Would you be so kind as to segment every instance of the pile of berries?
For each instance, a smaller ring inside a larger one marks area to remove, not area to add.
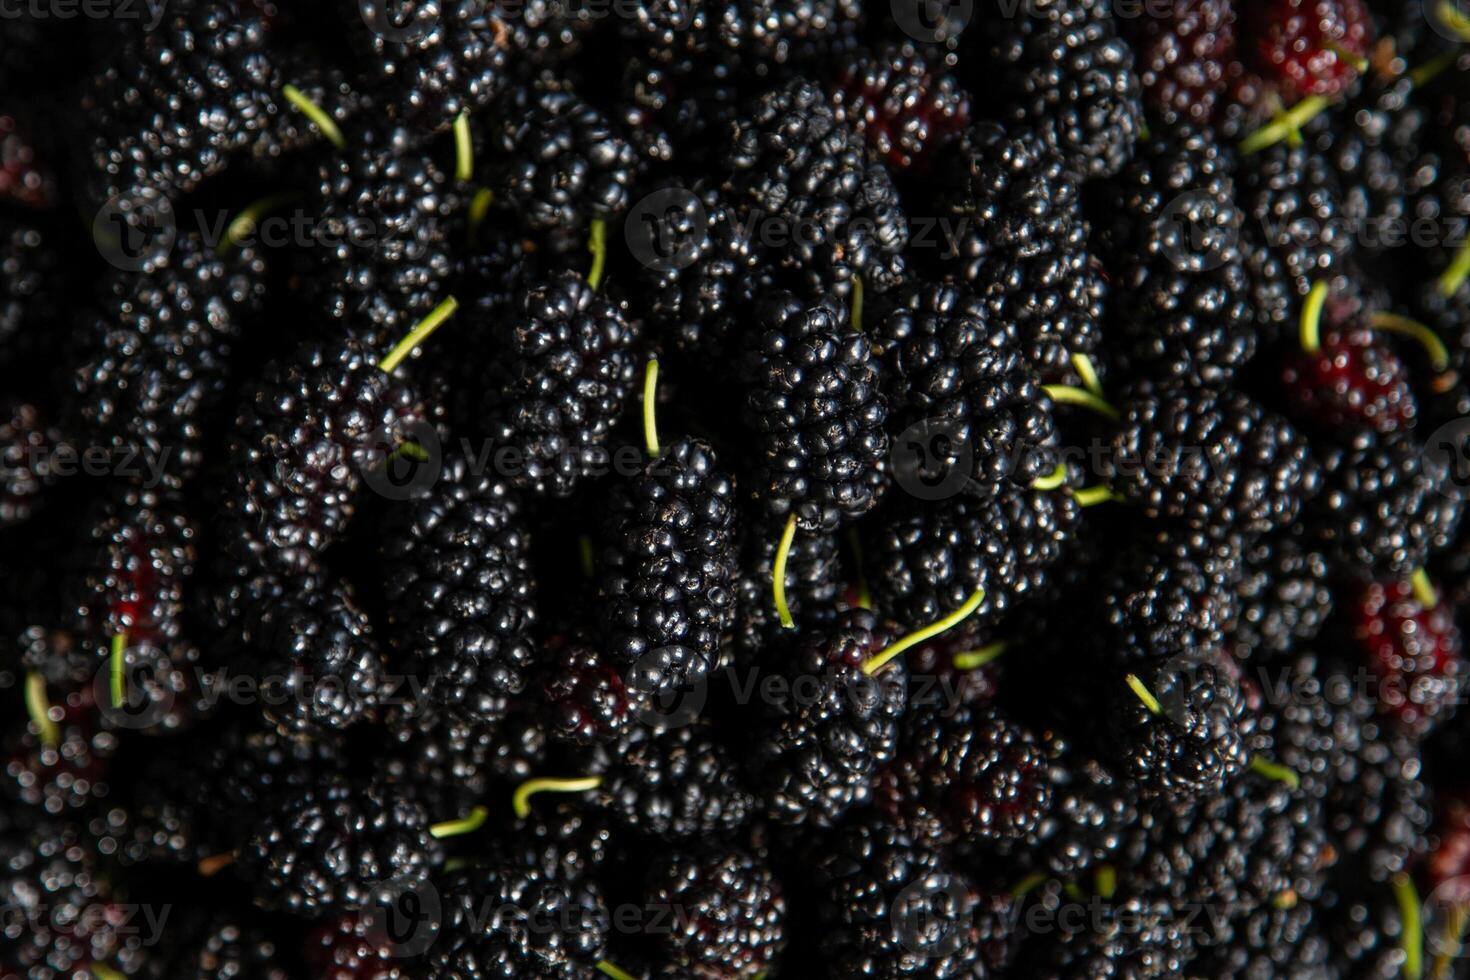
[[[1186,0],[1131,9],[1097,0],[983,0],[946,19],[918,0],[634,0],[614,5],[474,0],[179,0],[79,18],[33,3],[0,16],[0,978],[747,980],[762,978],[1470,979],[1470,713],[1459,610],[1470,608],[1470,487],[1470,20],[1453,5],[1383,0]]]

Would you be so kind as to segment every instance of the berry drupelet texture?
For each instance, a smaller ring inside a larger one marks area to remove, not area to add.
[[[243,873],[263,903],[311,917],[328,911],[359,909],[372,902],[375,888],[392,879],[424,879],[442,860],[442,846],[429,832],[430,818],[419,802],[338,774],[282,800],[279,811],[260,815],[238,858]]]
[[[1452,541],[1461,516],[1461,499],[1441,491],[1444,478],[1435,457],[1426,454],[1410,436],[1377,437],[1369,433],[1358,433],[1345,447],[1329,447],[1324,451],[1322,491],[1306,515],[1337,571],[1344,576],[1364,578],[1408,577]]]
[[[627,210],[636,160],[634,146],[595,108],[570,91],[551,86],[516,87],[496,108],[496,122],[487,133],[486,157],[492,161],[487,181],[496,194],[516,207],[531,228],[583,228],[591,219],[605,219]]]
[[[882,368],[879,378],[890,407],[890,430],[928,438],[941,453],[929,454],[923,446],[908,478],[935,487],[967,475],[961,491],[980,498],[1028,487],[1055,469],[1057,436],[1051,412],[1028,360],[1002,322],[991,318],[982,303],[963,290],[948,285],[902,287],[873,330]],[[968,462],[968,472],[955,470]],[[894,469],[909,469],[902,461]]]
[[[401,503],[390,519],[381,544],[386,573],[385,588],[390,632],[397,648],[424,682],[427,701],[472,721],[493,722],[505,717],[510,700],[522,694],[535,656],[532,634],[538,620],[529,551],[530,541],[520,502],[507,485],[492,474],[479,474],[469,460],[457,455],[448,459],[429,493]]]
[[[424,419],[409,388],[377,367],[378,355],[357,341],[337,343],[308,343],[269,365],[238,413],[228,448],[229,473],[225,480],[223,507],[227,516],[241,524],[244,533],[238,543],[259,565],[297,571],[306,569],[328,543],[340,537],[355,509],[363,474],[379,469],[402,442],[413,438]]]
[[[886,404],[880,388],[880,368],[869,336],[849,326],[846,306],[829,296],[810,306],[794,294],[783,292],[767,295],[758,311],[758,328],[750,333],[738,368],[747,387],[743,411],[746,424],[754,433],[761,453],[754,486],[747,488],[760,494],[767,509],[779,520],[793,514],[803,531],[832,531],[842,521],[858,518],[876,506],[885,489],[888,451]]]
[[[694,977],[728,976],[738,978],[754,977],[776,964],[785,944],[786,905],[779,880],[760,858],[736,848],[718,848],[687,852],[673,852],[661,858],[649,871],[644,900],[651,907],[680,909],[676,926],[658,940],[666,962]]]
[[[765,258],[784,272],[805,295],[816,296],[827,290],[845,298],[851,296],[854,279],[861,279],[869,296],[889,290],[904,279],[903,250],[910,232],[891,179],[883,163],[868,160],[864,139],[820,86],[799,77],[760,96],[734,127],[725,164],[729,172],[723,188],[736,212],[765,226],[774,244]]]
[[[1321,487],[1322,477],[1306,438],[1283,418],[1273,415],[1242,392],[1233,389],[1179,388],[1143,391],[1125,406],[1121,430],[1113,439],[1108,467],[1113,488],[1153,518],[1164,518],[1216,533],[1261,534],[1291,523]]]
[[[777,644],[765,654],[772,676],[784,679],[785,697],[766,699],[759,723],[754,727],[748,765],[769,816],[779,823],[833,826],[848,810],[869,801],[877,771],[894,758],[907,695],[906,668],[897,662],[872,677],[862,667],[894,639],[893,631],[867,610],[849,610],[833,621]]]
[[[228,391],[230,357],[247,323],[259,310],[265,293],[263,261],[246,248],[221,260],[199,234],[179,235],[168,256],[149,272],[114,272],[100,287],[99,307],[84,328],[72,333],[66,359],[70,377],[68,429],[117,454],[120,459],[135,452],[177,484],[195,474],[201,464],[207,427],[222,421],[214,417]]]
[[[311,227],[310,252],[302,256],[301,278],[329,318],[367,345],[383,353],[441,300],[453,271],[452,219],[461,202],[448,176],[418,132],[410,128],[373,122],[352,129],[348,151],[321,164],[318,175],[321,214]]]
[[[613,663],[626,673],[630,695],[638,702],[707,677],[718,666],[720,638],[735,622],[738,548],[736,535],[735,483],[721,467],[711,446],[699,440],[682,439],[669,446],[638,475],[614,487],[608,497],[599,571],[599,595],[605,647]]]
[[[1035,127],[1045,133],[1064,154],[1069,169],[1083,177],[1099,178],[1115,176],[1132,154],[1143,120],[1142,92],[1131,47],[1119,37],[1112,7],[1097,0],[1031,0],[1019,13],[988,7],[983,61],[999,78],[1006,123]]]
[[[873,154],[884,161],[896,174],[911,172],[921,175],[928,170],[929,160],[935,150],[967,123],[970,113],[970,97],[951,74],[933,69],[915,44],[891,42],[876,50],[859,52],[846,61],[839,70],[833,100],[836,106],[856,124]]]
[[[510,478],[518,488],[537,496],[568,497],[589,472],[605,471],[613,427],[631,399],[640,362],[636,352],[640,329],[621,306],[596,291],[580,276],[566,270],[542,282],[528,284],[517,294],[513,310],[484,324],[499,355],[487,365],[481,423],[495,445],[515,453],[516,471]]]
[[[1099,348],[1106,286],[1088,247],[1089,225],[1081,212],[1080,186],[1055,147],[1032,131],[1010,132],[989,122],[966,129],[939,154],[935,164],[933,203],[945,237],[933,266],[939,273],[962,280],[990,312],[990,320],[1014,334],[1033,371],[1051,381],[1071,378],[1073,354],[1093,355]]]

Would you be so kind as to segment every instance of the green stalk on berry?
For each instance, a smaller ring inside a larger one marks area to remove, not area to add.
[[[126,699],[125,668],[125,657],[127,641],[127,633],[118,633],[111,638],[110,658],[110,689],[112,705],[116,709],[122,706]]]
[[[570,778],[538,777],[527,780],[517,787],[512,796],[512,809],[517,817],[523,819],[530,815],[530,800],[533,795],[543,792],[569,793],[586,792],[596,789],[602,784],[601,776]]]
[[[899,639],[862,664],[862,673],[871,676],[904,652],[954,627],[974,613],[984,601],[987,592],[980,587],[957,609],[948,615]]]
[[[468,111],[463,111],[456,119],[453,126],[456,154],[455,176],[458,181],[467,182],[472,179],[474,166],[473,150]]]
[[[1041,386],[1041,390],[1054,402],[1079,406],[1095,412],[1115,422],[1121,419],[1119,411],[1110,403],[1093,391],[1068,385],[1047,384]]]
[[[450,296],[441,302],[400,341],[378,364],[379,370],[391,374],[408,355],[442,325],[458,308],[458,303],[454,296]]]
[[[44,745],[52,748],[60,743],[59,725],[50,717],[50,705],[46,690],[44,677],[38,672],[27,673],[25,685],[25,702],[28,715],[37,728],[39,737]]]
[[[429,827],[429,834],[438,840],[471,833],[480,828],[487,820],[490,811],[484,806],[478,805],[471,808],[470,812],[462,817],[434,824]]]
[[[657,459],[660,453],[656,415],[656,402],[659,365],[657,358],[651,358],[647,364],[644,384],[642,413],[646,452],[651,459]]]
[[[795,626],[786,595],[786,573],[789,557],[797,530],[797,520],[795,512],[788,516],[776,553],[773,568],[773,596],[779,619],[783,628],[789,629]]]
[[[325,110],[311,100],[296,86],[289,84],[282,87],[282,93],[290,103],[308,117],[308,118],[338,150],[346,149],[346,140],[337,124]]]
[[[1400,975],[1407,980],[1421,980],[1423,972],[1423,934],[1422,907],[1411,877],[1406,873],[1401,872],[1392,880],[1392,887],[1398,904],[1402,922],[1401,948],[1404,954],[1404,961]]]

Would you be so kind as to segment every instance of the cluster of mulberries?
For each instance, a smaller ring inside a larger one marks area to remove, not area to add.
[[[856,0],[629,0],[613,10],[556,0],[177,0],[99,19],[11,3],[0,19],[0,831],[0,978],[775,980],[782,978],[1450,979],[1470,900],[1470,721],[1461,610],[1470,599],[1464,457],[1470,450],[1470,145],[1464,20],[1450,4],[1315,0],[1188,0],[1131,10],[1101,0],[1027,0],[909,9]]]

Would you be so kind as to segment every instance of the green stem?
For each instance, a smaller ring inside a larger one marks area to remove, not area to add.
[[[660,452],[656,418],[656,400],[659,365],[657,358],[651,358],[647,364],[644,385],[642,410],[646,452],[650,458],[657,458]]]
[[[523,819],[530,814],[530,799],[535,793],[544,792],[572,793],[590,791],[600,786],[603,780],[599,777],[561,778],[542,777],[530,779],[522,783],[513,793],[512,806],[516,816]]]
[[[1022,879],[1012,888],[1010,893],[1013,898],[1020,898],[1027,894],[1045,881],[1047,876],[1039,872],[1034,872]]]
[[[1441,23],[1448,27],[1463,41],[1470,41],[1470,19],[1460,12],[1453,0],[1440,0],[1435,9]]]
[[[1068,475],[1068,468],[1064,462],[1058,464],[1051,474],[1037,479],[1032,485],[1033,489],[1048,491],[1056,489],[1064,484]]]
[[[1302,308],[1299,325],[1299,342],[1303,351],[1309,354],[1314,354],[1320,352],[1320,328],[1322,312],[1328,295],[1328,284],[1324,281],[1317,281],[1311,288]]]
[[[593,544],[591,538],[584,534],[579,537],[579,547],[582,569],[585,577],[590,578],[594,576],[595,569]]]
[[[977,649],[958,654],[953,657],[952,661],[956,669],[968,671],[977,669],[995,660],[1005,653],[1008,647],[1007,641],[1002,640],[993,642]]]
[[[1248,155],[1259,151],[1285,139],[1300,138],[1300,128],[1331,104],[1325,97],[1315,95],[1306,97],[1288,110],[1277,114],[1271,122],[1248,135],[1240,144],[1241,152]]]
[[[463,835],[479,829],[487,820],[489,813],[487,807],[478,805],[473,807],[467,815],[457,819],[434,824],[429,827],[429,834],[437,839]]]
[[[340,129],[328,113],[308,98],[296,86],[288,84],[282,87],[282,92],[289,102],[309,118],[338,150],[345,149],[346,141]]]
[[[637,979],[608,960],[599,960],[596,964],[597,969],[613,980],[635,980]]]
[[[907,650],[951,628],[961,622],[975,612],[983,602],[986,594],[984,588],[979,588],[956,610],[943,618],[900,639],[861,665],[863,673],[871,676]]]
[[[1430,82],[1456,61],[1459,52],[1453,50],[1445,52],[1425,63],[1412,69],[1407,73],[1414,88],[1421,88]],[[1470,21],[1466,21],[1466,39],[1470,41]],[[1453,9],[1453,4],[1446,5]]]
[[[1327,41],[1323,46],[1326,50],[1332,53],[1358,73],[1366,73],[1370,67],[1367,58],[1347,50],[1335,42]]]
[[[216,247],[216,256],[223,257],[244,238],[254,232],[260,219],[266,214],[282,205],[298,199],[299,195],[292,193],[282,193],[263,197],[247,205],[228,225],[224,236]]]
[[[1376,330],[1397,333],[1412,338],[1425,350],[1431,361],[1431,366],[1436,373],[1443,373],[1449,369],[1450,363],[1449,353],[1444,343],[1431,328],[1420,322],[1401,315],[1383,311],[1372,313],[1369,319],[1369,326]]]
[[[1071,492],[1079,507],[1089,507],[1109,502],[1125,502],[1125,498],[1106,485],[1097,485],[1097,486],[1079,489]]]
[[[50,717],[50,704],[47,695],[44,677],[40,673],[32,672],[27,674],[25,685],[25,703],[29,717],[36,726],[43,744],[49,747],[59,745],[60,737],[59,725]]]
[[[456,179],[462,182],[467,182],[473,177],[473,149],[468,110],[465,110],[457,117],[453,125],[456,154]]]
[[[378,365],[383,372],[392,373],[407,356],[456,312],[459,303],[451,295],[439,304],[402,339]]]
[[[1252,756],[1248,767],[1257,774],[1275,781],[1285,783],[1293,789],[1298,789],[1300,785],[1300,778],[1296,771],[1286,766],[1268,760],[1259,756]]]
[[[1158,716],[1163,714],[1163,708],[1157,698],[1135,674],[1130,673],[1125,676],[1125,682],[1138,698],[1153,715]]]
[[[1442,297],[1447,298],[1453,296],[1470,273],[1470,236],[1459,248],[1450,265],[1438,279],[1438,288]]]
[[[1438,603],[1438,597],[1437,592],[1431,582],[1425,569],[1419,568],[1412,573],[1410,580],[1414,595],[1426,609],[1434,609]]]
[[[125,677],[125,658],[127,639],[127,633],[118,633],[111,638],[110,661],[110,684],[112,707],[117,708],[122,706],[126,700]]]
[[[1055,402],[1085,407],[1115,421],[1121,419],[1118,410],[1105,400],[1094,393],[1085,389],[1066,385],[1047,384],[1040,387]]]
[[[126,980],[125,975],[105,964],[95,962],[91,964],[90,969],[96,980]]]
[[[1420,901],[1412,880],[1407,873],[1400,873],[1394,877],[1392,885],[1402,918],[1402,930],[1401,947],[1404,953],[1404,962],[1401,973],[1405,980],[1421,980],[1423,969],[1423,927]]]
[[[592,256],[592,264],[586,281],[596,291],[600,286],[604,273],[607,252],[606,239],[606,225],[604,219],[598,218],[591,222],[588,245],[588,249]]]
[[[1452,973],[1451,966],[1454,960],[1458,958],[1462,950],[1466,928],[1470,923],[1470,908],[1458,903],[1450,911],[1438,940],[1439,949],[1435,956],[1431,969],[1432,980],[1446,980]]]
[[[786,629],[793,628],[795,624],[787,600],[785,584],[787,564],[797,528],[797,519],[794,512],[787,519],[775,556],[772,583],[774,601],[782,627]]]
[[[1072,353],[1070,357],[1071,362],[1083,382],[1084,387],[1100,399],[1104,398],[1102,387],[1094,365],[1090,357],[1083,353]]]
[[[851,316],[851,324],[854,330],[862,331],[862,318],[864,299],[864,285],[861,277],[855,277],[853,282]]]
[[[471,200],[468,211],[468,238],[472,244],[478,241],[480,229],[494,201],[494,193],[487,188],[480,188],[474,194]]]
[[[1095,881],[1096,891],[1103,899],[1111,899],[1115,893],[1117,877],[1115,868],[1110,864],[1102,864],[1095,873]]]

